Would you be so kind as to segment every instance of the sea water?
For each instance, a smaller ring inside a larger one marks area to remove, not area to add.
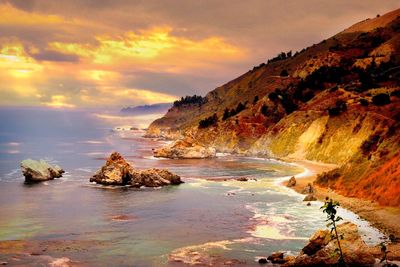
[[[150,117],[123,117],[95,112],[27,109],[1,109],[0,117],[0,242],[10,240],[24,240],[32,242],[42,242],[73,241],[76,246],[72,249],[64,249],[51,256],[66,257],[84,266],[180,266],[192,263],[216,264],[227,263],[234,265],[258,266],[257,259],[278,250],[295,255],[307,242],[312,233],[325,226],[324,216],[319,208],[321,202],[313,202],[311,206],[306,206],[300,195],[280,185],[281,179],[306,171],[299,166],[270,159],[249,158],[221,153],[217,159],[170,160],[152,158],[152,149],[166,145],[164,141],[143,138],[144,131],[135,128],[143,128]],[[89,183],[89,179],[113,151],[118,151],[136,168],[166,168],[182,177],[185,183],[177,186],[135,189],[123,187],[107,187]],[[19,167],[20,161],[27,158],[43,159],[63,167],[66,171],[62,178],[38,184],[26,185]],[[383,235],[349,211],[341,210],[341,215],[359,225],[366,241],[371,244],[377,244]],[[38,261],[34,256],[23,260],[27,263]],[[241,177],[249,178],[247,182],[235,181]],[[8,255],[0,255],[0,260],[6,260]]]

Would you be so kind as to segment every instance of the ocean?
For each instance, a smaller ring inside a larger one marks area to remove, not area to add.
[[[25,265],[44,264],[65,257],[80,266],[184,266],[191,263],[218,264],[228,263],[232,266],[258,266],[257,258],[267,256],[276,251],[284,251],[289,255],[295,255],[306,244],[308,239],[317,229],[325,228],[325,217],[320,210],[321,202],[313,202],[311,206],[306,206],[302,196],[279,184],[282,180],[305,171],[301,166],[272,159],[247,157],[223,154],[214,159],[178,160],[153,158],[151,149],[167,145],[166,141],[144,138],[144,127],[157,116],[140,116],[130,117],[92,111],[77,111],[5,108],[0,110],[0,245],[15,241],[41,250],[36,256],[15,254],[11,249],[0,254],[0,261],[8,261],[13,256]],[[90,183],[89,179],[113,151],[118,151],[136,168],[166,168],[182,177],[185,183],[178,186],[134,189],[123,187],[107,187]],[[66,173],[62,178],[37,184],[25,184],[19,165],[22,159],[44,159],[65,169]],[[341,209],[341,216],[358,224],[368,244],[378,244],[384,236],[351,212]],[[248,177],[250,181],[240,182],[233,178]]]

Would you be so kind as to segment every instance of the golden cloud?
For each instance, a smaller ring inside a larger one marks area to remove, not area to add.
[[[146,104],[165,102],[172,102],[178,98],[174,95],[157,92],[141,84],[137,89],[132,81],[140,77],[141,73],[153,73],[191,75],[199,73],[200,71],[213,72],[228,61],[236,61],[247,56],[246,50],[229,43],[222,37],[212,36],[196,40],[174,34],[174,29],[167,26],[157,27],[145,30],[129,31],[119,34],[103,34],[110,31],[109,27],[80,19],[67,19],[63,16],[23,11],[9,4],[0,4],[0,24],[7,27],[16,26],[27,29],[40,27],[44,31],[48,30],[54,32],[56,28],[58,32],[42,45],[35,44],[13,37],[0,37],[0,105],[22,104],[27,105],[41,105],[52,107],[73,108],[77,106],[117,105],[129,103]],[[85,40],[93,40],[86,42],[81,41],[82,28],[87,29]],[[80,41],[71,42],[61,41],[64,35]],[[61,56],[73,56],[76,60],[60,60]]]
[[[211,61],[231,59],[239,59],[245,56],[245,51],[228,43],[219,37],[210,37],[199,41],[195,41],[182,37],[176,37],[171,34],[173,28],[167,27],[159,27],[146,31],[141,31],[140,33],[128,32],[121,36],[97,36],[96,39],[98,43],[97,45],[73,43],[53,42],[49,44],[49,48],[58,52],[78,55],[90,63],[102,65],[109,65],[146,64],[149,66],[154,65],[175,65],[178,63],[188,67],[197,65],[202,61]]]
[[[62,95],[53,95],[52,97],[51,95],[51,100],[47,102],[42,102],[43,105],[54,108],[74,108],[75,106],[74,104],[66,103],[71,99],[69,97]]]
[[[156,92],[150,90],[142,89],[124,88],[109,86],[103,86],[105,87],[96,88],[95,90],[83,89],[80,92],[80,102],[85,105],[92,106],[100,103],[103,105],[112,105],[121,104],[125,105],[131,103],[143,103],[147,104],[156,103],[163,103],[172,102],[178,99],[178,97],[167,94]]]

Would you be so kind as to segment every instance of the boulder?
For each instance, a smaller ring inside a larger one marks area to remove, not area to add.
[[[316,201],[317,200],[313,194],[309,194],[302,200],[305,201]]]
[[[287,187],[294,187],[296,184],[296,180],[294,176],[293,176],[288,180],[287,185]]]
[[[302,250],[299,256],[285,264],[285,266],[332,266],[338,262],[339,255],[335,251],[338,246],[336,240],[331,238],[330,230],[319,230],[310,238],[309,242]],[[346,223],[340,224],[337,229],[339,235],[343,235],[343,239],[340,241],[345,260],[347,266],[372,266],[375,262],[374,256],[369,251],[369,249],[359,234],[357,226],[347,221]]]
[[[248,181],[248,178],[244,177],[239,177],[241,178],[237,178],[236,181],[239,181],[244,182]]]
[[[304,190],[301,191],[301,194],[308,194],[306,195],[310,194],[313,194],[314,192],[314,188],[311,183],[308,183],[306,187],[302,189]]]
[[[267,260],[271,261],[274,264],[282,264],[286,262],[284,258],[284,254],[281,252],[276,252],[272,253],[269,257],[268,255]]]
[[[110,185],[129,185],[135,187],[139,187],[143,186],[150,187],[158,187],[168,185],[176,185],[183,183],[178,175],[172,173],[167,170],[155,169],[139,170],[135,169],[128,163],[125,160],[118,152],[113,152],[107,160],[105,165],[98,170],[90,180],[90,182],[95,182],[99,184]]]
[[[123,157],[117,152],[113,152],[107,160],[105,165],[100,168],[94,175],[90,180],[90,182],[95,182],[100,184],[109,185],[127,185],[130,181],[131,174],[134,170],[129,163],[127,163]]]
[[[211,158],[216,157],[216,150],[211,147],[206,147],[201,145],[190,139],[181,139],[183,140],[178,140],[171,144],[163,148],[158,149],[153,151],[154,156],[156,157],[184,159],[192,159]]]
[[[54,164],[54,166],[43,160],[35,161],[37,160],[27,159],[21,162],[20,166],[23,174],[25,178],[25,182],[39,182],[44,181],[51,180],[55,178],[60,178],[65,171],[60,167]]]
[[[268,262],[269,261],[265,258],[260,258],[258,261],[259,264],[267,264]]]

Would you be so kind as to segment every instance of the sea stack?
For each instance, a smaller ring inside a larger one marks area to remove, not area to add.
[[[89,181],[105,185],[121,185],[119,186],[129,185],[135,187],[139,187],[143,186],[150,187],[157,187],[169,185],[177,185],[183,183],[183,182],[179,176],[163,169],[155,169],[139,170],[135,169],[117,152],[113,152],[107,160],[106,164],[99,169]]]
[[[54,179],[55,178],[60,178],[65,171],[60,167],[56,165],[54,166],[43,160],[38,160],[27,159],[22,161],[20,165],[22,172],[25,178],[25,182],[28,183],[40,182]]]

